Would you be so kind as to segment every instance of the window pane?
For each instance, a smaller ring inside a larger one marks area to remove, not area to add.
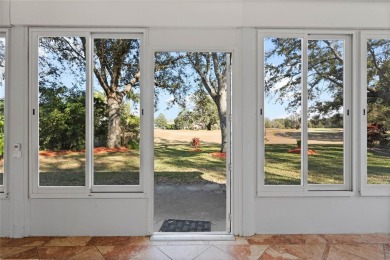
[[[390,184],[390,72],[390,39],[369,39],[367,43],[367,170],[368,184]]]
[[[5,68],[6,64],[5,55],[6,48],[5,50],[6,44],[5,37],[1,37],[3,35],[0,35],[0,187],[4,185],[3,181],[4,167],[4,146],[5,140],[4,136],[5,118],[4,110],[5,106]]]
[[[39,37],[39,65],[38,63],[39,82],[39,186],[85,186],[85,103],[86,83],[85,70],[86,66],[85,59],[85,38],[75,37]]]
[[[139,152],[140,128],[140,91],[139,87],[140,73],[140,40],[136,39],[94,39],[94,87],[93,91],[94,99],[94,185],[139,185],[139,179],[140,161]]]
[[[301,51],[302,39],[296,38],[264,38],[265,54],[265,58],[264,62],[265,70],[265,81],[264,120],[265,134],[264,138],[265,148],[265,185],[301,185],[301,157],[300,148],[301,132],[300,128],[301,124],[301,100],[302,84],[301,79],[302,75],[301,64],[302,53]]]
[[[308,45],[308,139],[308,180],[309,184],[343,184],[343,121],[344,105],[343,98],[344,82],[343,78],[344,62],[344,40],[309,40]]]

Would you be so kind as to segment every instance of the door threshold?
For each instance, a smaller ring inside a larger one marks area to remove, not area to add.
[[[178,232],[154,232],[150,238],[151,241],[234,241],[235,239],[234,235],[228,233],[220,232],[212,232],[214,233],[206,232],[187,232],[178,234]]]

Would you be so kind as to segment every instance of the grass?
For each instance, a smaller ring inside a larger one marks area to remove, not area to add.
[[[211,142],[202,144],[199,152],[189,146],[190,136],[196,136],[204,132],[177,132],[172,130],[167,133],[161,133],[161,136],[167,138],[155,144],[154,176],[156,184],[172,183],[181,184],[204,183],[212,182],[217,183],[225,183],[226,160],[213,157],[209,154],[219,151],[219,145]],[[314,129],[311,140],[315,140],[314,144],[310,144],[309,148],[316,151],[319,155],[309,155],[309,184],[338,184],[343,183],[343,157],[342,136],[334,133],[342,133],[336,129]],[[265,151],[265,184],[270,185],[301,185],[301,162],[299,154],[288,153],[287,151],[296,147],[296,139],[291,136],[295,131],[270,131],[272,144],[266,144]],[[126,152],[113,152],[96,154],[94,158],[95,184],[100,185],[135,185],[139,183],[139,150],[131,150]],[[78,153],[72,153],[53,157],[40,156],[40,186],[85,186],[85,161],[84,154]],[[368,154],[368,184],[390,184],[390,151],[382,149],[369,149]],[[205,139],[210,133],[206,132],[201,136],[201,140]],[[2,182],[2,176],[0,172],[0,186]],[[175,139],[182,138],[181,143]]]
[[[182,184],[197,183],[206,183],[210,182],[225,183],[225,175],[226,163],[225,159],[211,157],[211,153],[219,151],[219,145],[204,145],[199,150],[195,150],[187,144],[155,144],[155,181],[157,184],[170,183]],[[97,185],[135,185],[139,184],[139,150],[132,150],[128,152],[119,152],[103,153],[95,155],[94,160],[95,177],[94,182]],[[85,166],[85,155],[80,153],[70,153],[72,154],[61,155],[50,157],[40,156],[40,186],[85,186],[85,180],[84,170]]]
[[[265,185],[300,185],[301,181],[301,159],[299,154],[288,153],[287,151],[296,147],[295,145],[279,144],[267,144],[265,148]],[[310,184],[343,184],[343,149],[342,145],[334,144],[317,144],[315,145],[309,145],[309,149],[316,151],[319,155],[309,155],[308,170],[308,180]],[[368,184],[390,184],[390,157],[385,155],[372,154],[374,152],[368,152]]]
[[[380,153],[379,155],[377,151],[370,151],[370,149],[367,153],[367,168],[368,184],[390,184],[390,149],[387,149],[386,153]]]
[[[226,160],[218,158],[212,157],[210,153],[219,152],[219,145],[203,145],[198,152],[187,144],[155,144],[155,164],[154,166],[156,183],[174,183],[178,181],[182,183],[196,183],[209,182],[224,183],[226,178]]]

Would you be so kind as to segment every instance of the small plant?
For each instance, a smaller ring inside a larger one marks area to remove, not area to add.
[[[376,144],[383,145],[387,145],[389,141],[388,136],[386,133],[386,129],[383,124],[376,123],[372,123],[367,126],[367,145],[368,147],[372,147]]]
[[[199,148],[201,146],[200,142],[200,138],[192,138],[191,145],[193,148]]]
[[[130,139],[128,142],[128,147],[129,149],[138,150],[139,148],[139,141],[137,140]]]

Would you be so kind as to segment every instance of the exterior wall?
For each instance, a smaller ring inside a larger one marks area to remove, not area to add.
[[[148,1],[90,1],[86,0],[76,1],[54,0],[49,1],[13,0],[9,9],[10,0],[0,0],[0,27],[12,26],[10,37],[10,73],[9,122],[9,144],[21,143],[23,150],[22,159],[8,158],[9,172],[9,198],[0,199],[0,236],[17,237],[35,235],[145,235],[150,233],[150,222],[153,216],[153,186],[148,183],[144,198],[120,199],[28,199],[28,150],[29,145],[28,130],[28,26],[75,27],[149,27],[147,50],[150,66],[153,49],[163,48],[194,49],[208,49],[212,43],[213,48],[231,48],[234,52],[233,113],[234,157],[233,194],[233,230],[235,234],[246,235],[257,233],[353,233],[390,232],[390,197],[360,197],[357,192],[358,184],[354,185],[355,195],[350,197],[285,197],[265,198],[256,196],[256,157],[257,65],[257,28],[376,29],[390,29],[390,3],[383,1],[310,1],[225,0],[201,1]],[[354,178],[358,179],[359,160],[355,155]],[[11,144],[7,151],[11,152]],[[354,66],[360,65],[355,61]]]

